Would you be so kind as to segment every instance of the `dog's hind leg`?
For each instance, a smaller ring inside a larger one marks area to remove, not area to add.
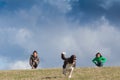
[[[66,69],[63,68],[63,73],[66,77]]]

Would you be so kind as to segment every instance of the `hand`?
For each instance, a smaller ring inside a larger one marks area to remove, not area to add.
[[[37,63],[39,61],[35,60],[33,61]]]
[[[97,64],[97,62],[93,62],[96,64]]]

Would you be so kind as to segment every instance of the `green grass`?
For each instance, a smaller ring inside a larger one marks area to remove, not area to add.
[[[69,79],[62,74],[62,69],[58,68],[60,69],[45,69],[29,70],[16,70],[4,71],[0,71],[0,80],[120,80],[120,67],[104,67],[102,68],[76,68],[74,71],[71,79]]]

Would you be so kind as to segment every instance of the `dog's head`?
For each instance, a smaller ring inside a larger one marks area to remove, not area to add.
[[[71,55],[70,59],[72,63],[75,62],[76,62],[76,55]]]

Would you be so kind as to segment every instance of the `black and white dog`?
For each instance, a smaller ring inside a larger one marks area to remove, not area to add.
[[[63,68],[63,73],[65,76],[68,70],[69,74],[68,78],[71,78],[72,74],[73,71],[76,65],[76,56],[75,55],[71,55],[71,57],[67,58],[65,56],[66,53],[64,52],[61,53],[61,57],[64,61]]]

